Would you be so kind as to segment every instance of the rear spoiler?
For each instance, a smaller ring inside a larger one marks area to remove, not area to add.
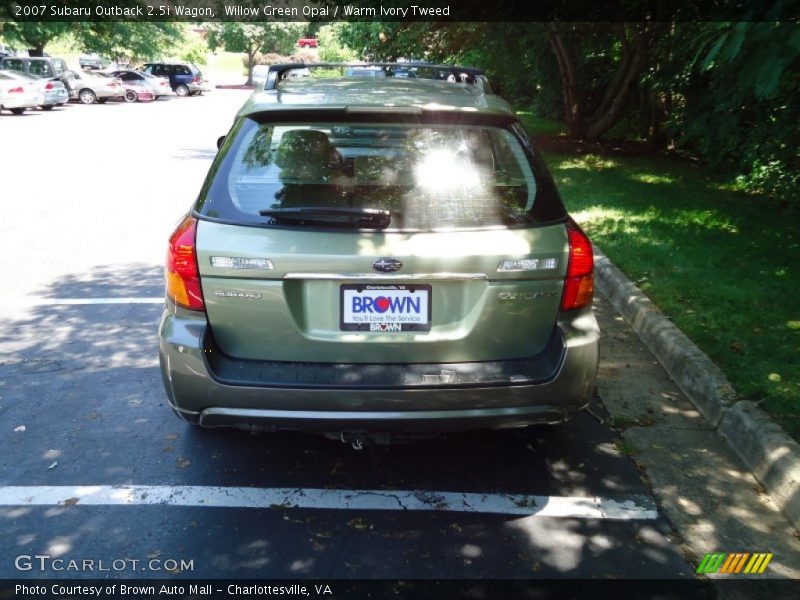
[[[289,71],[298,69],[325,68],[358,68],[379,67],[388,72],[394,72],[394,70],[421,69],[432,71],[438,71],[439,78],[443,80],[476,85],[485,93],[491,93],[489,83],[482,70],[472,67],[467,67],[455,65],[446,65],[421,62],[363,62],[353,63],[331,62],[310,63],[296,62],[270,65],[265,83],[264,90],[275,90],[277,86],[286,76]]]

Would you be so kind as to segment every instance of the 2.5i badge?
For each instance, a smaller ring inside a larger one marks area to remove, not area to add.
[[[412,331],[428,331],[431,327],[431,285],[393,284],[381,285],[345,284],[340,286],[340,329],[346,331],[393,332]]]

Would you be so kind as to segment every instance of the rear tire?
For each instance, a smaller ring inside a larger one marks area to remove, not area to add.
[[[176,94],[181,97],[185,97],[189,95],[189,90],[187,86],[183,84],[179,84],[181,85],[176,86],[175,91]]]
[[[11,114],[18,115],[22,115],[25,111],[27,109],[23,108],[13,108],[8,110],[13,113]]]
[[[92,90],[88,89],[84,89],[79,92],[78,97],[79,101],[84,104],[92,104],[96,103],[98,99],[96,95]]]
[[[126,102],[132,103],[138,101],[138,94],[132,90],[128,90],[125,94],[124,98]]]
[[[40,107],[42,110],[47,111],[52,110],[54,105],[44,105]]]

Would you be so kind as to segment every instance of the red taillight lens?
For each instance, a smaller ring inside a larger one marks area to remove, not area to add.
[[[202,80],[198,77],[193,77],[192,79],[192,83],[198,83]]]
[[[21,85],[20,87],[13,88],[8,90],[8,93],[24,93],[24,89]]]
[[[593,295],[593,255],[591,241],[575,222],[571,221],[567,225],[567,229],[569,244],[569,259],[566,280],[561,305],[561,311],[567,311],[585,307],[591,304]]]
[[[54,89],[55,86],[54,85],[52,82],[48,82],[45,86],[45,90],[50,90]]]
[[[166,296],[181,307],[192,310],[204,310],[204,306],[196,257],[195,245],[197,222],[193,217],[187,216],[179,225],[170,237],[169,241],[166,265]]]

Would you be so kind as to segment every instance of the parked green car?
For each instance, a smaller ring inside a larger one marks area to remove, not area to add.
[[[167,302],[159,328],[161,369],[169,403],[178,416],[197,425],[317,431],[360,445],[364,440],[385,441],[407,434],[562,422],[587,405],[593,390],[598,362],[599,329],[592,312],[593,266],[591,241],[567,215],[553,181],[509,105],[491,92],[483,75],[475,69],[437,66],[438,80],[393,77],[371,78],[284,78],[290,69],[316,66],[273,65],[264,91],[256,92],[240,110],[211,167],[196,204],[170,237],[166,273]]]

